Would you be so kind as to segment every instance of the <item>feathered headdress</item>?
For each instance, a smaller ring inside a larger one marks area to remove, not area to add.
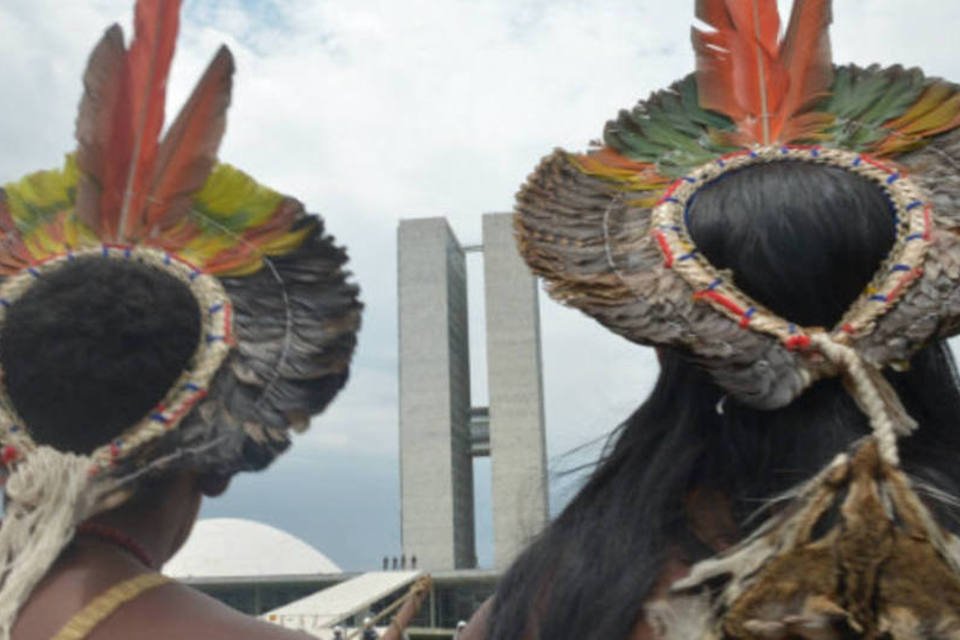
[[[894,638],[953,637],[960,632],[956,601],[960,588],[960,542],[938,528],[899,471],[896,438],[916,427],[880,371],[905,362],[926,343],[958,333],[960,322],[960,88],[902,67],[839,67],[832,65],[828,29],[832,17],[830,0],[797,0],[782,34],[776,0],[696,0],[696,16],[711,29],[692,30],[698,71],[607,123],[603,145],[581,154],[559,150],[545,158],[517,195],[516,230],[520,252],[556,299],[578,308],[621,335],[641,344],[681,347],[694,355],[726,392],[747,405],[770,410],[788,405],[818,378],[842,375],[876,432],[852,458],[843,457],[803,492],[804,498],[723,561],[697,568],[683,587],[722,587],[659,617],[669,638],[791,638],[890,637]],[[686,226],[685,208],[701,187],[749,165],[784,161],[828,164],[861,175],[882,188],[893,205],[896,238],[892,249],[870,283],[834,328],[801,327],[777,315],[746,294],[701,254]],[[919,602],[910,582],[884,583],[884,567],[906,566],[908,546],[922,575],[937,575],[949,603]],[[851,539],[876,533],[882,540],[869,576],[835,564],[836,558],[865,552],[871,543]],[[837,505],[844,520],[828,537],[814,539],[812,525],[831,505]],[[805,571],[820,571],[821,581],[790,579]],[[845,592],[856,579],[858,601]]]
[[[38,446],[6,397],[0,404],[0,452],[7,471],[7,508],[0,534],[0,637],[6,638],[18,608],[82,520],[125,499],[134,480],[152,471],[180,465],[223,473],[262,468],[289,444],[288,430],[305,427],[310,416],[322,410],[346,381],[360,315],[356,287],[347,281],[345,253],[325,234],[321,218],[306,213],[301,203],[262,186],[243,173],[216,160],[230,100],[233,57],[221,47],[178,116],[163,134],[166,85],[178,29],[180,1],[139,0],[136,5],[134,39],[126,47],[120,26],[109,28],[94,50],[87,67],[76,130],[78,147],[61,169],[33,174],[0,190],[0,318],[34,282],[84,256],[121,261],[137,261],[170,274],[190,288],[201,311],[201,338],[188,367],[161,403],[128,430],[86,457]]]

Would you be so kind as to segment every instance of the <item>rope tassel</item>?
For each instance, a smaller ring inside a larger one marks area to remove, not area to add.
[[[47,446],[41,446],[27,455],[8,478],[5,489],[8,500],[3,521],[0,525],[0,640],[8,640],[18,612],[35,587],[74,535],[77,524],[91,515],[95,505],[94,492],[89,490],[89,472],[92,463],[89,458],[61,452]]]
[[[865,363],[855,350],[832,339],[829,335],[819,333],[811,335],[811,344],[830,361],[842,368],[846,375],[845,382],[848,390],[860,408],[869,419],[883,459],[894,467],[900,465],[897,443],[898,436],[911,434],[917,427],[916,421],[908,415],[896,392],[878,369]]]

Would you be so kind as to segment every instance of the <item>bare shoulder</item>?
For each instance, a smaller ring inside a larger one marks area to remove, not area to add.
[[[172,638],[214,640],[304,640],[311,637],[303,633],[285,629],[243,614],[196,590],[178,583],[171,583],[145,595],[141,598],[129,603],[108,619],[90,636],[90,640],[111,640],[115,638],[137,637],[142,640],[156,640]],[[130,634],[136,629],[136,635]]]
[[[489,618],[493,602],[492,598],[488,598],[477,610],[471,618],[467,626],[457,640],[486,640],[488,633]]]

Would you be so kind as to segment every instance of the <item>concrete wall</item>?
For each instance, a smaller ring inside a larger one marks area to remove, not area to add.
[[[433,571],[475,567],[472,461],[470,455],[469,421],[470,395],[465,256],[444,218],[401,220],[398,232],[398,273],[400,373],[400,432],[403,554],[418,559],[418,568]]]
[[[495,563],[498,569],[509,565],[526,543],[545,526],[548,516],[546,459],[537,283],[518,254],[514,238],[511,214],[488,214],[483,216],[488,380],[490,407],[490,446],[491,452]]]

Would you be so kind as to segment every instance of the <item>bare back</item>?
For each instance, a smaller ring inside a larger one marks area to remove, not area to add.
[[[309,637],[246,616],[187,586],[172,581],[147,590],[120,606],[95,627],[86,637],[90,640],[115,640],[133,638],[141,640],[167,640],[171,638],[201,638],[205,640],[237,639],[294,640]],[[21,612],[13,631],[12,640],[49,640],[96,598],[114,586],[139,576],[151,575],[133,559],[119,554],[105,554],[71,548],[66,551],[61,559],[36,590]]]

